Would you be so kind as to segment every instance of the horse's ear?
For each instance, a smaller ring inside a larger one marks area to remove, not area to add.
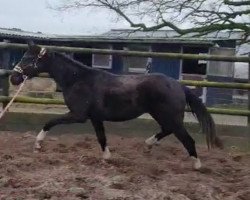
[[[35,46],[35,44],[33,40],[28,40],[27,42],[28,46],[30,49]]]

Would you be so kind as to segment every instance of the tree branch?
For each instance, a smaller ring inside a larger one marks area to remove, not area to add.
[[[228,5],[239,6],[241,6],[250,5],[250,1],[236,1],[224,0],[224,3]]]
[[[249,41],[250,29],[250,9],[246,6],[250,5],[250,1],[248,0],[237,1],[227,0],[217,0],[217,2],[208,0],[180,0],[176,1],[170,0],[74,0],[73,3],[67,3],[63,0],[60,0],[64,2],[63,6],[59,7],[59,10],[66,10],[72,8],[79,8],[94,7],[105,8],[115,12],[116,14],[129,23],[130,27],[137,29],[135,30],[152,31],[164,28],[171,28],[179,34],[182,35],[193,33],[197,36],[205,35],[212,32],[227,30],[241,30],[244,36],[241,41]],[[184,29],[180,28],[180,23],[184,23],[189,22],[191,28]],[[149,25],[144,21],[145,17],[153,19],[153,24]],[[245,24],[241,22],[246,20]],[[240,21],[240,16],[242,20]]]

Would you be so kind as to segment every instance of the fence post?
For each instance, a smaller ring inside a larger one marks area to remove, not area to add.
[[[248,83],[250,83],[250,61],[248,64]],[[248,110],[250,110],[250,91],[248,88]],[[250,131],[250,116],[248,116],[248,127]],[[249,56],[250,58],[250,54],[249,52]]]
[[[2,53],[2,68],[6,70],[10,69],[9,68],[10,56],[10,50],[6,49],[4,49]],[[2,91],[2,95],[7,96],[9,96],[9,86],[10,88],[9,81],[9,75],[7,74],[3,76],[2,83],[3,90]],[[7,104],[7,102],[3,102],[3,109]],[[7,42],[9,41],[4,41]]]

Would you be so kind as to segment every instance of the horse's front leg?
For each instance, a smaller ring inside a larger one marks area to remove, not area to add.
[[[51,120],[46,123],[43,128],[39,133],[36,138],[34,149],[36,153],[37,152],[41,149],[41,144],[49,130],[53,127],[60,124],[64,124],[79,123],[83,123],[87,120],[86,119],[85,117],[81,117],[81,119],[80,119],[69,112],[69,113],[66,114],[58,118],[54,119]]]
[[[103,158],[105,159],[109,159],[111,156],[111,154],[108,147],[107,146],[106,138],[103,123],[102,121],[98,121],[98,120],[91,119],[92,124],[95,130],[97,138],[103,152]]]

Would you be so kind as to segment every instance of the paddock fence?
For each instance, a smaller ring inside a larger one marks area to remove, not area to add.
[[[205,87],[221,88],[236,89],[241,89],[248,90],[248,109],[229,109],[209,107],[208,110],[210,113],[217,114],[244,116],[248,117],[248,127],[250,123],[250,56],[228,56],[206,55],[189,54],[177,53],[169,53],[147,52],[138,51],[116,50],[101,49],[87,48],[74,47],[58,46],[48,46],[40,45],[48,49],[60,52],[81,53],[91,53],[100,54],[115,55],[126,56],[149,57],[158,57],[168,59],[188,59],[199,60],[216,61],[237,62],[241,62],[248,63],[249,69],[249,74],[248,83],[215,82],[205,81],[180,80],[181,83],[188,86]],[[2,87],[3,89],[2,94],[0,97],[0,102],[3,103],[3,108],[9,102],[12,97],[9,94],[9,77],[12,72],[11,70],[0,69],[0,75],[2,82]],[[39,98],[30,97],[26,96],[18,96],[15,101],[17,103],[23,103],[46,104],[56,104],[63,105],[64,101],[59,99]],[[28,45],[23,44],[0,42],[0,50],[5,51],[12,49],[26,49]],[[49,77],[48,74],[40,74],[39,77]]]

